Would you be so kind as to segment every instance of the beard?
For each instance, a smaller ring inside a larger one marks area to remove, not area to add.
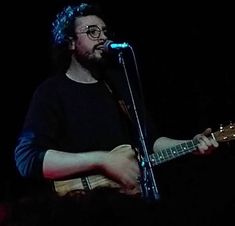
[[[97,57],[94,52],[93,54],[87,53],[89,54],[85,54],[82,56],[75,56],[78,62],[85,68],[90,71],[92,75],[95,79],[99,81],[101,80],[105,80],[105,71],[109,64],[109,61],[107,55],[103,53],[101,57]]]

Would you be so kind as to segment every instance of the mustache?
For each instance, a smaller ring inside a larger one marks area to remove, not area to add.
[[[104,49],[105,47],[104,46],[106,42],[107,41],[103,41],[97,44],[93,47],[94,51],[96,49]]]

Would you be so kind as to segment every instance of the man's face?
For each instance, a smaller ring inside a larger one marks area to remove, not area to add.
[[[96,16],[92,15],[88,16],[87,16],[76,18],[75,23],[75,34],[74,45],[73,49],[75,55],[78,60],[88,61],[92,61],[96,62],[102,59],[104,51],[103,46],[104,42],[107,40],[106,33],[106,26],[103,20]]]

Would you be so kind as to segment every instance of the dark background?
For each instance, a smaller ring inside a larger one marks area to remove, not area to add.
[[[220,124],[226,125],[235,121],[234,68],[234,22],[231,5],[224,3],[217,4],[193,3],[156,3],[152,1],[145,1],[141,3],[131,2],[127,5],[127,1],[98,1],[101,5],[109,18],[108,22],[116,33],[118,40],[130,42],[135,51],[142,81],[146,105],[163,134],[169,137],[180,139],[188,139],[210,126],[214,131],[218,130]],[[36,86],[47,76],[50,69],[49,54],[49,45],[50,25],[57,11],[68,1],[61,1],[33,2],[27,4],[15,3],[6,8],[9,13],[2,28],[4,33],[2,45],[5,50],[3,54],[2,66],[1,113],[2,125],[0,169],[2,176],[1,196],[2,200],[18,197],[21,193],[25,186],[14,167],[13,152],[17,135],[21,128],[30,98]],[[231,214],[234,209],[234,184],[235,160],[234,141],[229,144],[222,144],[212,155],[204,156],[188,155],[159,166],[154,169],[158,186],[163,199],[170,203],[172,213],[181,214],[195,220],[195,215],[198,216],[196,222],[200,225],[206,222],[222,225],[225,219],[233,219]]]

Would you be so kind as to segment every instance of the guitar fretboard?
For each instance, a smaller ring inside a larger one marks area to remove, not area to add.
[[[150,155],[150,160],[151,162],[154,166],[159,164],[176,158],[191,152],[197,149],[197,146],[199,142],[198,140],[191,140],[187,142],[185,142],[183,143],[170,148],[165,149],[156,153]]]

